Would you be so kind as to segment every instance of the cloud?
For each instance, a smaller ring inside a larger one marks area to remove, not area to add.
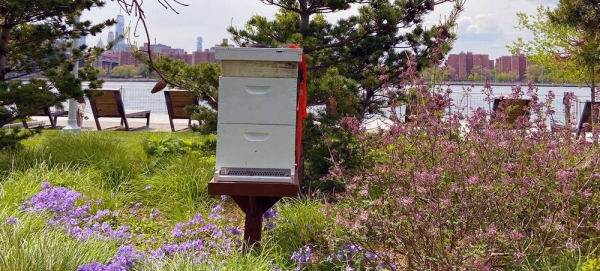
[[[473,17],[467,16],[463,16],[458,19],[458,35],[459,39],[472,40],[491,40],[496,38],[504,33],[504,30],[497,17],[492,14],[478,14]]]

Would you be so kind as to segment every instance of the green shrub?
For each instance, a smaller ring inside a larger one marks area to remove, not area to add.
[[[41,127],[37,127],[33,129],[21,129],[20,127],[10,128],[11,129],[4,128],[0,128],[0,150],[7,149],[15,149],[21,146],[20,143],[21,141],[38,134],[41,132]]]

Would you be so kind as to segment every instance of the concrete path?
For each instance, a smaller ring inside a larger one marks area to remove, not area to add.
[[[168,115],[165,113],[151,113],[150,118],[150,124],[148,128],[143,128],[135,131],[150,131],[171,132]],[[102,129],[115,130],[115,128],[107,129],[116,126],[120,126],[120,118],[100,118],[99,121]],[[89,118],[83,121],[82,130],[97,130],[95,122],[92,114],[85,114]],[[136,118],[128,118],[128,122],[130,129],[133,129],[145,126],[146,119]],[[188,121],[184,119],[174,119],[175,130],[179,130],[187,128]],[[49,121],[47,117],[41,116],[32,117],[36,123],[42,122],[44,126],[49,126]],[[67,123],[67,117],[59,117],[57,120],[57,126],[64,127]],[[192,123],[197,123],[197,121],[193,121]],[[121,130],[124,128],[116,129]]]

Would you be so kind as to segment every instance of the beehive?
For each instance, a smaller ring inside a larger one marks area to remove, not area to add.
[[[218,47],[215,58],[221,61],[222,72],[219,81],[219,103],[215,181],[271,182],[293,182],[295,170],[295,148],[298,66],[302,59],[302,51],[298,49],[278,48],[240,48]]]

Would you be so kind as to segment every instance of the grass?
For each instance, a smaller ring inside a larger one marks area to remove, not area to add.
[[[17,225],[3,225],[0,229],[0,270],[28,271],[43,270],[76,270],[80,265],[96,261],[105,261],[114,255],[116,248],[115,244],[110,242],[93,240],[86,242],[81,242],[70,237],[64,232],[51,227],[46,224],[43,218],[29,215],[18,215],[19,221]],[[0,218],[6,218],[6,213],[0,212]]]
[[[73,238],[61,229],[48,225],[45,214],[30,214],[20,209],[23,203],[41,190],[41,185],[45,182],[77,191],[91,200],[101,199],[93,210],[107,209],[121,212],[122,216],[107,221],[114,226],[129,225],[131,233],[142,236],[151,236],[155,241],[147,242],[134,239],[128,242],[140,250],[156,249],[158,245],[176,241],[170,234],[177,223],[188,221],[198,213],[207,218],[215,205],[223,205],[227,225],[243,228],[243,214],[231,199],[224,201],[207,193],[207,183],[213,176],[215,157],[210,148],[213,137],[205,137],[190,133],[158,133],[102,131],[65,134],[58,131],[44,131],[41,135],[24,140],[22,149],[0,152],[0,270],[76,270],[79,266],[95,262],[106,263],[124,242],[94,239],[83,241]],[[234,252],[228,255],[209,255],[211,262],[198,263],[188,257],[175,256],[159,262],[151,261],[136,265],[135,270],[256,270],[293,270],[296,264],[290,257],[294,252],[307,245],[311,246],[316,257],[311,270],[342,270],[346,265],[326,262],[329,244],[337,245],[331,236],[336,236],[337,224],[323,213],[324,200],[305,197],[295,199],[285,199],[277,204],[280,216],[274,229],[264,231],[261,246],[246,253]],[[536,262],[526,262],[509,270],[600,270],[584,268],[598,255],[581,255],[575,251]],[[8,217],[19,219],[18,224],[5,224]],[[151,212],[161,211],[156,219],[149,219]],[[148,144],[152,144],[152,152],[148,152]]]
[[[108,209],[126,214],[110,223],[131,225],[131,233],[149,235],[157,239],[156,243],[172,241],[171,231],[176,223],[188,221],[198,212],[207,217],[215,205],[222,204],[230,224],[243,229],[243,214],[231,199],[224,202],[219,197],[207,195],[207,184],[214,172],[215,156],[210,149],[215,137],[206,137],[191,133],[119,132],[115,131],[87,132],[68,134],[57,131],[44,131],[41,135],[30,138],[22,142],[22,148],[2,153],[0,157],[0,249],[0,270],[76,270],[78,266],[95,262],[104,263],[114,256],[120,244],[116,241],[96,240],[79,241],[62,230],[48,225],[43,214],[30,214],[19,209],[23,202],[41,190],[41,184],[45,182],[77,191],[91,200],[102,200],[92,209]],[[161,263],[148,262],[135,267],[140,270],[270,270],[278,266],[284,270],[293,269],[294,263],[290,259],[291,254],[300,247],[317,239],[318,231],[324,229],[328,222],[320,210],[322,203],[307,199],[290,199],[278,204],[281,216],[275,229],[264,232],[262,246],[248,253],[234,253],[225,258],[215,256],[213,264],[197,264],[191,259],[176,256]],[[184,146],[181,150],[161,153],[146,151],[149,142],[159,147],[172,148]],[[147,220],[148,214],[155,210],[160,210],[160,216],[155,220]],[[7,217],[15,217],[20,221],[15,225],[4,225]],[[142,250],[154,245],[134,241],[134,245]],[[141,204],[136,213],[131,211],[136,204]]]

